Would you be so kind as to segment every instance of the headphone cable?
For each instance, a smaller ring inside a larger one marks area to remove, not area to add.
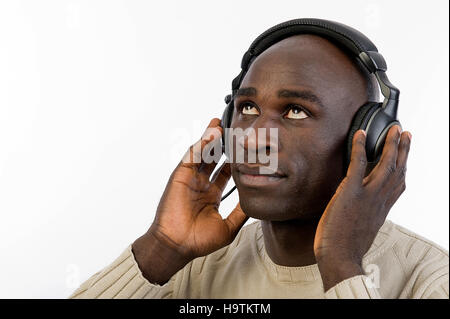
[[[222,201],[228,197],[236,188],[236,185],[232,187],[231,190],[226,193],[221,199],[221,201]]]

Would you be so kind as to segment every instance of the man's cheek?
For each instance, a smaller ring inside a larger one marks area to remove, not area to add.
[[[303,175],[311,169],[315,160],[308,151],[306,145],[301,146],[297,145],[294,145],[285,147],[292,151],[284,153],[279,159],[279,164],[283,166],[284,163],[288,169],[288,175],[296,176],[299,175]]]
[[[238,172],[236,168],[236,164],[231,163],[230,165],[231,171],[231,175],[235,184],[236,184],[238,177]]]

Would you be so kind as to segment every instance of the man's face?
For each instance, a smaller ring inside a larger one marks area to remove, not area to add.
[[[357,109],[367,101],[366,84],[363,76],[348,56],[327,40],[313,35],[297,35],[279,42],[268,49],[255,59],[241,84],[239,93],[234,102],[234,111],[231,128],[252,128],[256,131],[260,128],[278,128],[277,150],[269,136],[264,144],[243,143],[246,151],[263,149],[278,153],[278,174],[272,178],[261,178],[254,176],[253,169],[262,164],[232,164],[232,175],[238,189],[241,206],[246,214],[254,218],[266,220],[315,219],[319,217],[345,174],[344,167],[345,143],[352,119]]]

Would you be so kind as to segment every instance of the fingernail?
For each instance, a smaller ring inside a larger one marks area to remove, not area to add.
[[[362,129],[361,130],[364,135],[365,137],[366,135],[366,131]]]
[[[401,130],[402,131],[400,126],[398,124],[397,126],[397,131],[400,135],[401,134]]]

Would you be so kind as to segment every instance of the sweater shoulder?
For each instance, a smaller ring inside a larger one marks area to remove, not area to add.
[[[449,260],[448,251],[439,245],[428,239],[404,227],[398,225],[394,225],[396,240],[392,250],[402,268],[406,280],[406,284],[402,293],[400,296],[407,298],[448,298],[449,274]]]
[[[424,261],[430,258],[434,258],[439,257],[448,261],[448,251],[444,248],[436,243],[404,227],[391,222],[392,226],[392,234],[395,238],[395,243],[393,247],[399,255],[405,258],[410,259],[414,259],[414,257],[420,261]]]
[[[384,259],[385,269],[390,271],[384,275],[390,278],[390,274],[396,274],[396,280],[392,279],[402,286],[400,291],[391,286],[389,292],[385,291],[384,294],[394,293],[395,297],[404,298],[448,298],[448,290],[449,260],[448,251],[439,245],[432,241],[402,226],[390,222],[389,235],[391,241],[390,248],[379,258]],[[397,278],[404,278],[400,280]]]

